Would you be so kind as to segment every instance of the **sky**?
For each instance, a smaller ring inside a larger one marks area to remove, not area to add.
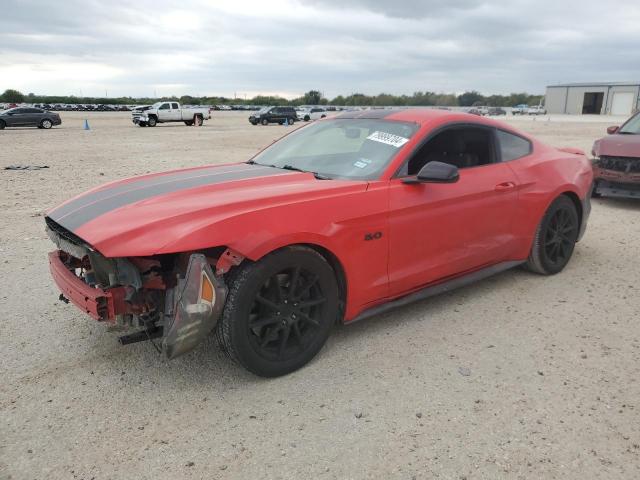
[[[97,0],[2,0],[0,23],[0,92],[12,87],[26,93],[61,95],[154,97],[169,95],[220,96],[249,98],[257,94],[278,94],[292,99],[314,88],[330,98],[353,93],[411,94],[415,91],[458,93],[474,89],[488,95],[515,92],[543,93],[546,85],[569,82],[640,80],[640,0],[447,0],[235,0],[231,1]]]

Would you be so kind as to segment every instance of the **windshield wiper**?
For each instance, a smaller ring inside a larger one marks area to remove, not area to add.
[[[330,180],[331,178],[325,175],[321,174],[317,172],[304,170],[297,167],[295,167],[291,165],[285,165],[281,167],[277,167],[277,168],[281,168],[287,170],[296,171],[306,173],[312,173],[316,179],[323,180]]]
[[[620,131],[616,133],[622,134],[633,135],[638,134],[638,133],[626,131]]]
[[[291,165],[278,166],[273,164],[266,164],[258,163],[252,160],[250,160],[244,163],[254,165],[266,166],[267,167],[283,169],[292,171],[296,171],[306,173],[312,173],[316,179],[323,180],[331,180],[332,178],[328,176],[321,174],[317,172],[309,171],[298,168]]]

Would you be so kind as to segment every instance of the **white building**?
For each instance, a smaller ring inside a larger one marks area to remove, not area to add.
[[[573,114],[605,114],[627,116],[640,109],[640,82],[610,82],[608,83],[581,83],[547,86],[545,104],[548,113]]]

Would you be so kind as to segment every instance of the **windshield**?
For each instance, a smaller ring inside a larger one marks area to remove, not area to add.
[[[283,138],[256,156],[252,161],[258,164],[314,172],[323,177],[367,180],[378,178],[399,150],[416,132],[418,125],[413,123],[367,119],[337,119],[328,121],[322,121],[302,128]]]
[[[620,128],[619,133],[624,134],[640,134],[640,112],[630,119]]]
[[[260,113],[265,113],[269,111],[272,107],[263,107],[257,112]]]
[[[151,108],[156,109],[157,109],[164,103],[166,102],[157,102],[155,103],[151,106]]]

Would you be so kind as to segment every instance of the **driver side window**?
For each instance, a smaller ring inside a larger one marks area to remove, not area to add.
[[[165,103],[160,106],[159,110],[166,110],[170,109],[170,105],[169,103]]]
[[[494,134],[492,130],[487,128],[468,126],[461,126],[448,128],[438,133],[418,149],[411,157],[400,172],[400,176],[414,176],[429,162],[436,161],[452,165],[460,169],[490,164],[495,162]]]

